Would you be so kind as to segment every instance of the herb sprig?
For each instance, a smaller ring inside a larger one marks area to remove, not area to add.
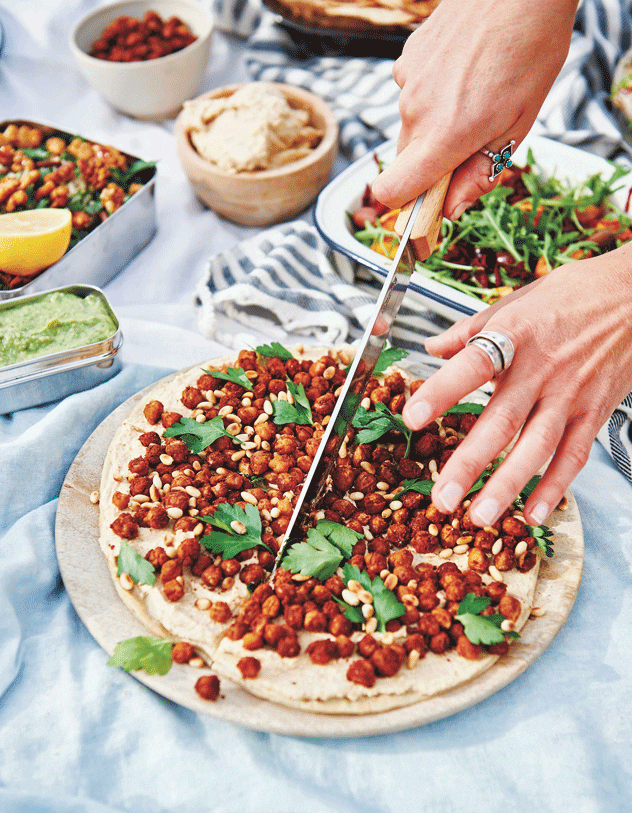
[[[351,556],[353,546],[358,539],[363,538],[361,534],[343,525],[327,520],[319,520],[315,527],[308,530],[306,540],[298,542],[292,545],[282,560],[281,565],[284,569],[307,576],[313,576],[321,580],[325,580],[335,573],[342,560]]]
[[[244,509],[237,505],[231,505],[226,503],[218,506],[212,515],[198,517],[203,521],[212,525],[219,530],[213,530],[210,534],[202,536],[199,541],[206,548],[215,553],[220,553],[225,560],[233,558],[245,550],[260,546],[271,552],[271,548],[262,541],[262,526],[260,514],[255,506],[247,502]]]
[[[152,564],[146,559],[135,551],[133,547],[122,539],[117,562],[117,576],[121,576],[124,573],[128,574],[135,584],[145,584],[151,586],[155,583],[155,570]]]
[[[140,669],[151,675],[156,674],[163,676],[168,672],[172,664],[172,642],[162,638],[150,636],[138,636],[117,643],[112,655],[106,665],[121,667],[127,672]]]
[[[356,441],[361,444],[374,442],[387,433],[393,431],[401,432],[406,441],[405,458],[409,455],[413,431],[408,428],[399,414],[394,413],[383,403],[377,402],[374,410],[370,411],[360,406],[357,411],[352,422],[353,427],[360,430],[356,435]]]
[[[191,451],[197,454],[204,450],[220,437],[226,436],[238,443],[242,443],[225,429],[223,420],[219,415],[210,420],[200,423],[192,418],[183,417],[164,431],[164,436],[169,438],[174,437],[180,437]]]
[[[386,587],[381,577],[377,575],[373,580],[365,571],[361,571],[358,567],[347,562],[342,569],[342,577],[346,586],[351,579],[358,582],[373,596],[374,615],[378,622],[377,631],[385,632],[388,621],[398,618],[406,612],[406,608],[397,598],[394,592]],[[345,609],[344,616],[353,623],[363,623],[365,620],[359,607],[354,607],[340,599],[335,600]]]
[[[242,387],[246,390],[250,390],[252,383],[246,375],[245,370],[241,367],[238,368],[228,367],[226,372],[211,370],[207,370],[203,368],[205,372],[213,377],[221,380],[225,380],[238,385]]]
[[[313,425],[313,418],[310,403],[302,384],[296,384],[287,378],[287,387],[288,391],[292,397],[293,403],[283,400],[276,400],[273,404],[273,422],[277,425],[281,425],[292,423],[303,425]]]
[[[491,603],[491,599],[487,596],[478,596],[473,593],[468,593],[460,603],[455,618],[463,625],[465,634],[472,644],[478,644],[491,645],[504,642],[505,636],[516,638],[520,636],[514,631],[503,631],[500,626],[506,617],[499,613],[484,616],[480,615]]]

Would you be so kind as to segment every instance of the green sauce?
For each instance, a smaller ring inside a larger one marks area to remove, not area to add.
[[[117,328],[102,297],[92,294],[82,297],[67,292],[53,292],[33,301],[21,303],[0,310],[0,366],[8,365],[102,341],[112,336]]]

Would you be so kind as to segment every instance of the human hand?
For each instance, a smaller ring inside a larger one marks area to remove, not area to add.
[[[373,192],[379,201],[392,208],[400,207],[430,187],[448,172],[455,171],[443,207],[444,216],[455,219],[481,195],[491,190],[497,182],[489,182],[491,168],[490,159],[478,151],[485,146],[493,150],[501,149],[513,138],[518,145],[528,132],[567,54],[577,5],[577,0],[482,0],[443,0],[430,17],[407,40],[400,58],[396,61],[393,75],[401,90],[399,107],[402,121],[397,158],[382,171],[373,185]]]
[[[516,350],[512,365],[494,380],[494,393],[471,431],[445,463],[432,490],[432,501],[441,512],[452,512],[487,465],[521,432],[512,450],[471,503],[468,512],[473,523],[482,527],[492,524],[515,499],[533,475],[551,458],[547,469],[525,505],[524,517],[532,525],[542,524],[585,463],[597,432],[632,387],[632,322],[629,311],[632,300],[632,243],[599,257],[564,264],[537,281],[513,293],[483,311],[457,323],[442,334],[426,340],[428,353],[450,360],[417,390],[404,406],[403,417],[408,426],[417,431],[492,377],[491,359],[475,345],[465,346],[468,339],[482,330],[500,331],[510,337]]]

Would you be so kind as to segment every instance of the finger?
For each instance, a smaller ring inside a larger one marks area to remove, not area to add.
[[[478,151],[464,162],[455,171],[444,204],[444,215],[451,220],[456,220],[483,195],[491,191],[498,183],[499,175],[494,181],[490,180],[491,166],[489,158]]]
[[[484,411],[466,437],[458,446],[442,468],[432,492],[433,503],[443,512],[450,513],[456,509],[479,476],[490,463],[494,461],[515,437],[528,419],[532,404],[536,402],[541,384],[533,377],[528,385],[512,383],[507,373],[507,379],[490,400]],[[533,443],[524,456],[525,480],[521,482],[522,471],[515,472],[507,457],[502,468],[502,477],[497,474],[490,479],[480,494],[475,497],[468,511],[473,522],[482,526],[491,525],[506,506],[510,504],[533,473],[550,457],[563,430],[563,424],[559,422],[552,445]],[[519,455],[514,461],[523,459]]]
[[[533,475],[544,465],[554,452],[563,435],[567,412],[560,404],[558,399],[550,398],[548,404],[537,403],[525,423],[519,438],[500,466],[473,500],[468,510],[468,514],[473,524],[483,527],[492,525],[513,502]],[[510,428],[505,437],[505,447],[512,438],[507,438]],[[496,446],[494,450],[497,457],[502,450]],[[498,416],[494,416],[493,421],[498,422]],[[452,472],[446,472],[446,477],[450,476]]]
[[[401,415],[408,427],[416,431],[422,428],[455,404],[462,398],[492,379],[495,372],[490,357],[476,345],[469,345],[459,352],[422,384],[406,403]]]
[[[542,524],[560,502],[572,481],[587,462],[592,444],[600,425],[600,420],[587,419],[584,415],[569,422],[553,457],[542,477],[525,504],[524,517],[528,523],[537,526]]]

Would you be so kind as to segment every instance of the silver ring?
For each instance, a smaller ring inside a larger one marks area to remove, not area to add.
[[[494,377],[498,375],[509,367],[513,361],[514,353],[514,347],[512,341],[503,333],[496,331],[481,331],[473,336],[466,342],[466,346],[472,344],[478,347],[485,352],[492,362],[494,369]]]
[[[516,142],[512,139],[505,147],[497,151],[492,151],[485,147],[479,151],[491,159],[492,163],[491,175],[488,177],[491,182],[506,168],[510,168],[513,164],[512,158],[513,148]]]

